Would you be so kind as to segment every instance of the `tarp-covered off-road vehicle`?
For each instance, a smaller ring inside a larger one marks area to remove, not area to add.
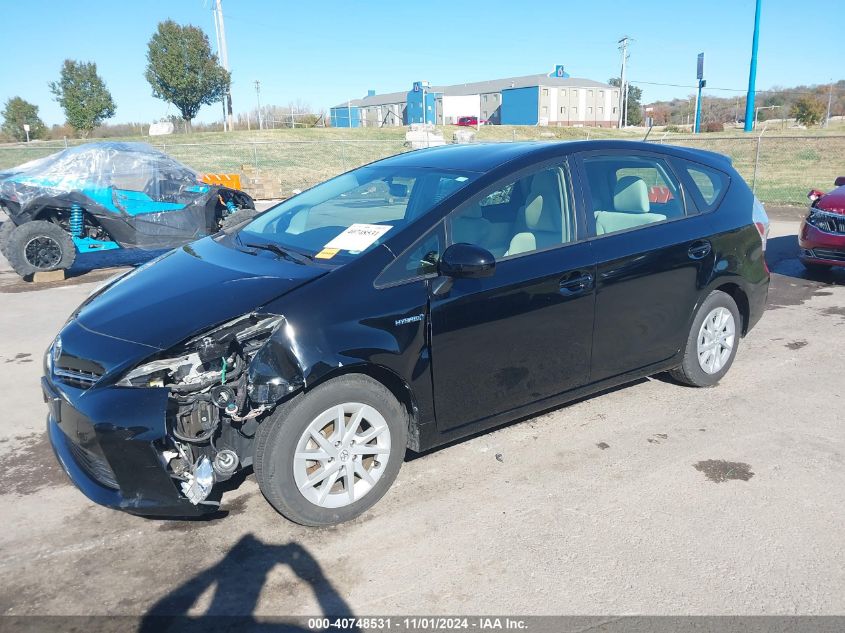
[[[173,248],[215,232],[255,214],[253,198],[241,191],[202,182],[196,172],[147,144],[120,142],[98,142],[73,147],[0,173],[0,203],[9,218],[0,228],[0,249],[17,273],[24,277],[37,272],[70,268],[78,254],[121,248],[140,248],[150,250]]]

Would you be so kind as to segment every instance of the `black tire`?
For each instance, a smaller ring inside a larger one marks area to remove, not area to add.
[[[37,272],[45,272],[70,268],[76,259],[76,250],[71,236],[58,225],[45,221],[31,221],[16,227],[9,236],[4,253],[13,269],[22,277],[27,277]],[[39,242],[44,246],[39,249]]]
[[[802,260],[802,264],[806,270],[812,273],[824,273],[829,271],[833,267],[828,264],[822,264],[814,262],[810,262]]]
[[[402,465],[407,442],[408,416],[405,409],[384,385],[364,375],[354,374],[332,379],[309,392],[298,396],[277,408],[271,416],[261,424],[257,433],[254,466],[254,470],[261,490],[267,500],[277,511],[290,520],[306,526],[329,526],[354,519],[371,507],[385,494],[395,479]],[[324,508],[308,500],[299,490],[295,482],[293,462],[297,444],[311,422],[322,413],[337,405],[349,402],[360,403],[374,407],[386,421],[390,436],[391,448],[384,471],[369,492],[350,505],[334,508]]]
[[[669,372],[672,378],[681,383],[696,387],[710,387],[716,385],[730,368],[736,355],[743,326],[742,319],[734,299],[729,295],[721,291],[713,291],[705,300],[700,307],[694,319],[686,342],[682,364]],[[707,373],[700,365],[698,355],[698,336],[705,318],[719,307],[728,309],[733,317],[735,326],[735,332],[733,346],[729,356],[720,370],[714,373]]]
[[[237,211],[224,217],[221,223],[221,230],[231,229],[246,223],[261,213],[253,208],[243,208],[237,210]]]
[[[10,220],[5,220],[0,227],[0,252],[5,258],[7,251],[7,243],[12,232],[17,226]]]

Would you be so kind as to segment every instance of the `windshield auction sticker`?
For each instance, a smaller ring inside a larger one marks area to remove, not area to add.
[[[337,249],[355,252],[359,252],[364,250],[376,241],[393,227],[388,225],[356,223],[350,226],[324,246],[325,249]]]
[[[315,255],[315,258],[320,259],[330,259],[334,257],[339,251],[339,249],[333,248],[325,248]]]

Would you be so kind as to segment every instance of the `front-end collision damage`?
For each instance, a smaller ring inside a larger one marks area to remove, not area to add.
[[[161,442],[160,451],[163,464],[186,498],[193,504],[207,503],[215,483],[228,479],[240,468],[251,465],[255,432],[261,422],[278,404],[304,387],[302,364],[297,357],[293,329],[282,315],[253,312],[218,326],[146,361],[128,372],[117,382],[117,386],[133,388],[166,388],[168,392],[166,436]]]

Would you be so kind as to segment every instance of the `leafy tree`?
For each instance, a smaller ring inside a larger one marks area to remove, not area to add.
[[[32,139],[45,138],[48,130],[38,115],[39,107],[17,96],[7,100],[2,114],[3,118],[2,133],[18,141],[26,141],[26,133],[22,125],[28,124],[30,128],[29,137]]]
[[[102,79],[97,73],[97,68],[95,62],[79,62],[67,59],[63,65],[59,81],[49,84],[52,93],[65,112],[67,122],[84,138],[104,120],[114,116],[116,108],[111,95]]]
[[[640,125],[643,121],[641,98],[642,98],[642,89],[629,83],[628,86],[628,96],[627,119],[628,125]],[[607,81],[612,86],[617,87],[621,86],[621,78],[612,78]]]
[[[791,115],[800,123],[809,127],[820,122],[825,115],[826,107],[820,100],[814,97],[807,95],[800,98],[795,102],[791,110]]]
[[[196,117],[202,105],[207,105],[220,101],[230,86],[230,74],[219,65],[216,55],[212,54],[208,39],[203,30],[191,25],[181,26],[170,19],[159,24],[148,44],[146,78],[152,88],[153,96],[174,104],[180,111],[187,125]]]

